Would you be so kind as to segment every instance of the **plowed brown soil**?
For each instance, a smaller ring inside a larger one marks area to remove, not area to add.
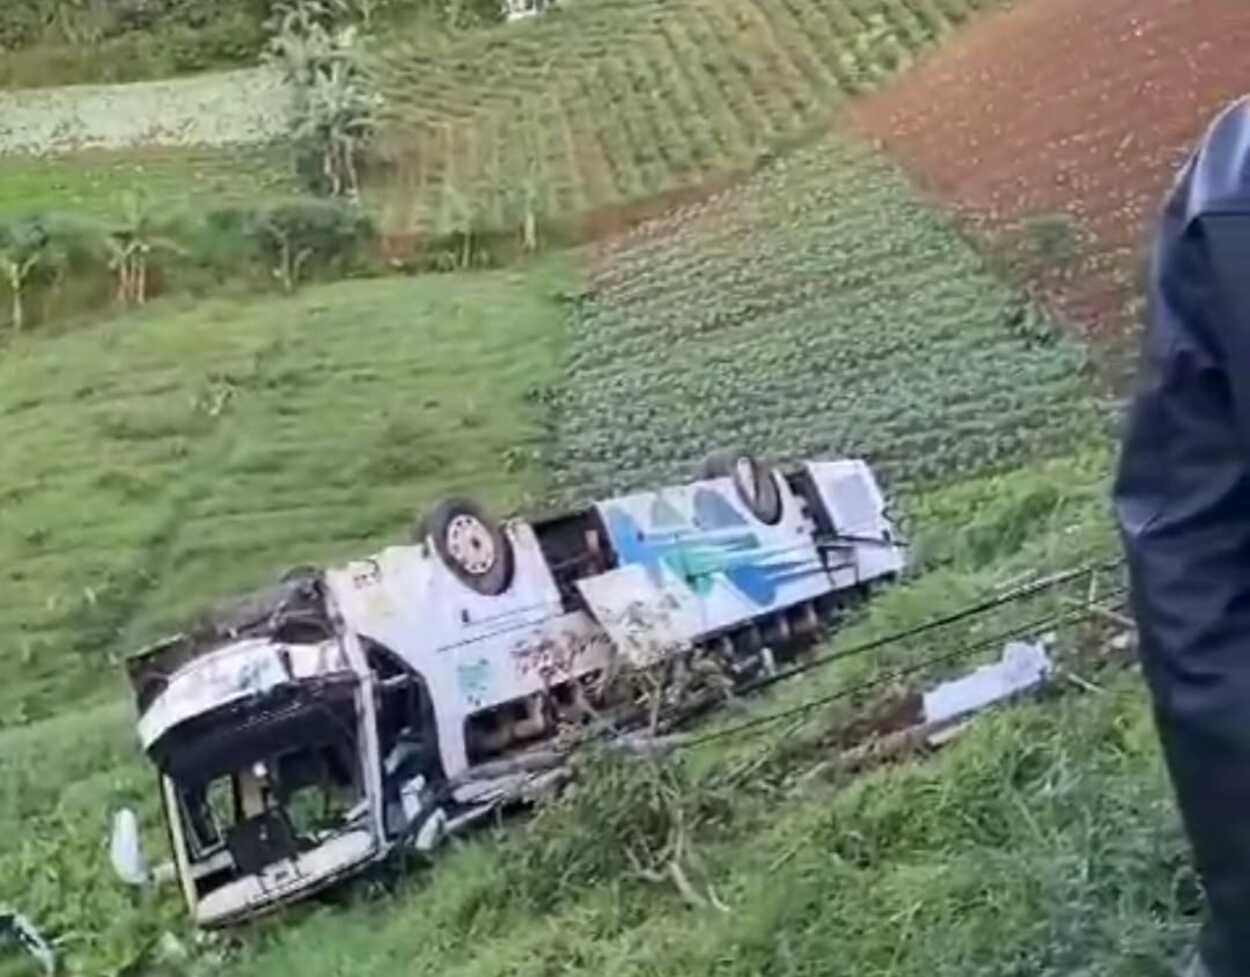
[[[1023,5],[972,27],[943,52],[884,92],[856,103],[851,112],[858,125],[904,165],[920,183],[968,219],[974,231],[1015,260],[1024,252],[1023,271],[1065,317],[1083,330],[1110,338],[1124,335],[1136,322],[1139,260],[1161,198],[1190,147],[1222,104],[1250,91],[1250,3],[1245,0],[1024,0]]]

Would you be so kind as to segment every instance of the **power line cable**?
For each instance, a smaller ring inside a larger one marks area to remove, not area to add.
[[[743,686],[742,692],[757,691],[842,660],[875,651],[893,644],[955,624],[1014,602],[1035,596],[1083,577],[1118,569],[1125,562],[1120,558],[1097,564],[1089,564],[1024,585],[1004,594],[966,607],[940,618],[932,619],[914,627],[814,658]]]
[[[715,730],[679,743],[676,749],[687,749],[717,740],[742,735],[807,713],[813,710],[890,682],[918,673],[934,666],[966,658],[976,652],[1040,630],[1058,627],[1088,619],[1107,607],[1100,605],[1096,608],[1081,608],[1059,615],[1049,615],[964,646],[955,651],[937,655],[850,686],[845,686],[832,692],[784,710],[751,719],[724,729]],[[1127,590],[1122,587],[1106,596],[1118,596]],[[1123,606],[1121,602],[1112,609],[1118,609]]]

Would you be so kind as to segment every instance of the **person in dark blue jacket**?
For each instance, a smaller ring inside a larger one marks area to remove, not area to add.
[[[1229,107],[1214,123],[1178,179],[1163,214],[1149,279],[1149,317],[1139,390],[1130,412],[1114,494],[1115,507],[1128,559],[1143,668],[1153,696],[1159,734],[1207,900],[1208,914],[1194,971],[1220,977],[1250,977],[1250,101]]]

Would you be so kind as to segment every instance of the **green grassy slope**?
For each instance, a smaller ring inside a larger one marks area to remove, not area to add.
[[[710,176],[743,169],[828,118],[845,96],[869,88],[911,62],[916,52],[940,40],[978,11],[1001,4],[996,0],[582,0],[536,21],[475,32],[458,41],[395,43],[389,47],[383,79],[389,107],[378,154],[392,162],[391,173],[374,181],[369,194],[392,232],[417,236],[516,226],[528,207],[545,223],[697,185]]]
[[[846,718],[846,709],[821,709],[802,726],[782,725],[748,741],[709,743],[664,773],[666,784],[680,788],[702,883],[711,883],[730,913],[689,908],[671,884],[644,881],[630,870],[622,846],[646,847],[658,815],[647,771],[599,770],[601,778],[539,816],[453,847],[430,869],[415,864],[394,892],[363,884],[239,932],[233,948],[208,943],[192,961],[160,963],[159,973],[249,975],[297,972],[309,977],[438,973],[480,977],[602,973],[617,975],[897,974],[906,977],[976,974],[1162,974],[1192,934],[1196,889],[1170,805],[1146,702],[1136,677],[1104,670],[1091,660],[1076,669],[1106,690],[1010,709],[985,720],[941,755],[849,780],[833,769],[812,773],[830,755],[823,748],[794,749],[809,734]],[[156,856],[161,842],[149,774],[136,757],[125,708],[103,707],[0,733],[0,899],[14,901],[63,939],[66,959],[92,973],[105,973],[152,949],[165,929],[190,942],[174,893],[139,903],[111,878],[103,845],[109,812],[125,802],[139,806]],[[1105,510],[1107,452],[1094,451],[913,496],[906,508],[925,575],[880,597],[833,645],[846,647],[960,607],[1005,579],[1106,554],[1115,545]],[[750,714],[766,714],[856,680],[901,658],[945,652],[1038,611],[1008,607],[970,632],[960,630],[784,686],[747,704]],[[1098,650],[1097,631],[1062,631],[1059,647]],[[962,664],[933,670],[916,681],[928,683]]]
[[[856,144],[834,137],[797,152],[716,201],[652,226],[602,253],[575,316],[552,456],[553,481],[566,495],[644,485],[693,471],[702,455],[731,443],[785,460],[814,455],[864,455],[901,489],[1061,452],[1100,424],[1086,352],[989,271],[980,257],[920,201],[901,176]]]
[[[552,266],[529,273],[361,282],[307,290],[290,301],[207,302],[181,311],[166,305],[77,334],[14,344],[0,360],[0,473],[0,635],[0,717],[9,724],[61,707],[58,697],[116,693],[102,678],[111,657],[215,597],[269,578],[291,564],[353,553],[401,535],[416,510],[444,492],[469,491],[504,509],[541,484],[530,462],[538,446],[537,416],[525,396],[555,375],[562,333],[561,313],[553,297],[561,275]]]

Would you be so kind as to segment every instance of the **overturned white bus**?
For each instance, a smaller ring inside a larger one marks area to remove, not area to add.
[[[310,894],[409,844],[425,850],[546,776],[512,762],[545,745],[562,726],[603,710],[607,676],[624,667],[651,668],[699,652],[713,653],[732,677],[752,676],[794,637],[813,636],[846,598],[900,572],[907,557],[871,470],[858,460],[810,462],[781,473],[746,456],[710,457],[698,481],[602,501],[556,519],[495,523],[469,500],[445,501],[424,522],[416,541],[340,567],[292,571],[273,589],[215,614],[197,627],[143,651],[128,660],[142,745],[157,769],[178,874],[190,911],[202,926],[231,924]]]

